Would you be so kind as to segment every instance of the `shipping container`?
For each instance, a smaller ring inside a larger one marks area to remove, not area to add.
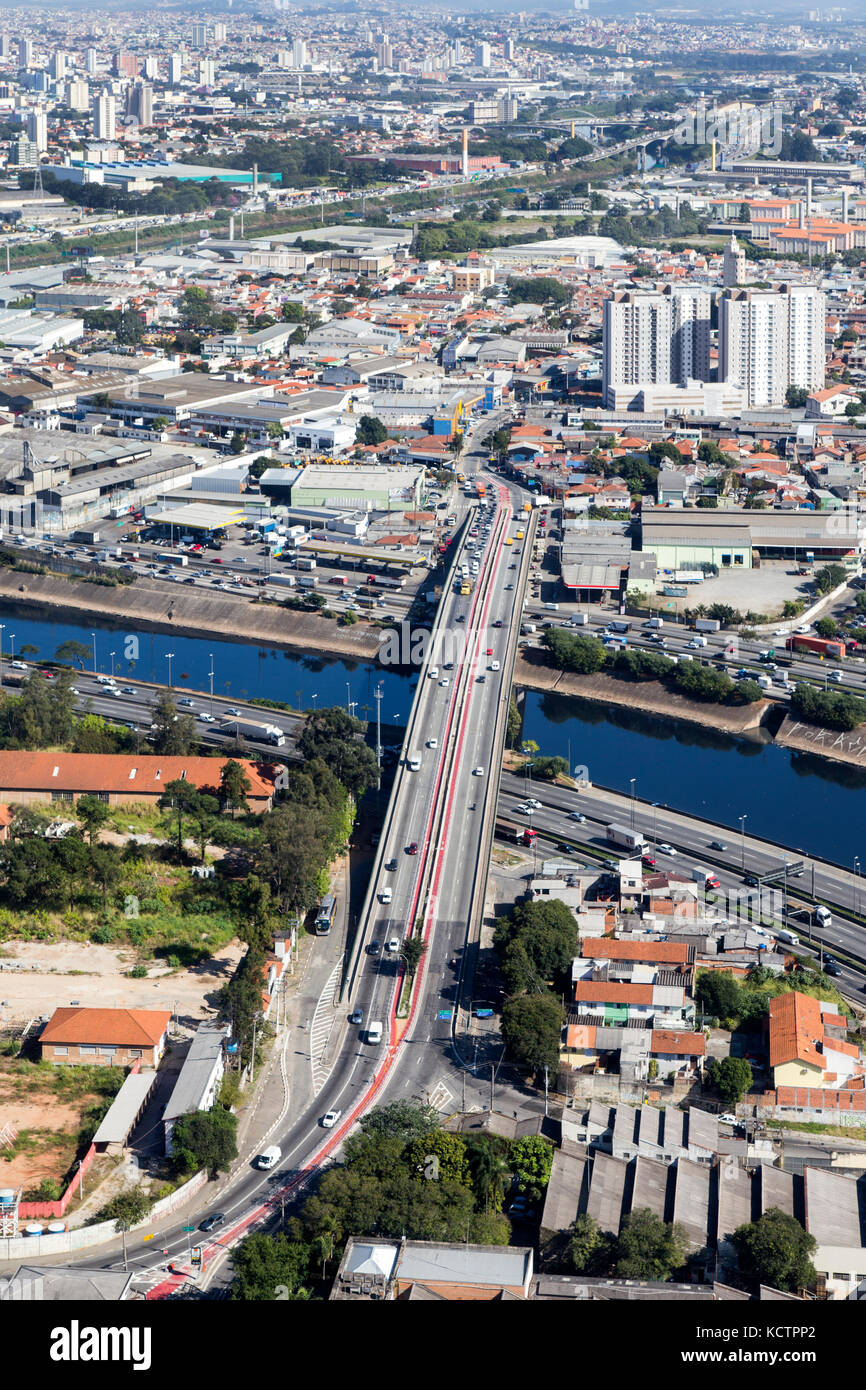
[[[813,653],[817,655],[841,660],[845,654],[845,641],[794,634],[786,639],[785,645],[790,650],[799,650]]]

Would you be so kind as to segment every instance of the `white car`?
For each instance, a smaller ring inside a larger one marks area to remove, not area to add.
[[[237,717],[241,717],[241,711],[236,708],[231,708],[224,711],[225,716],[234,718]]]
[[[574,811],[569,814],[569,819],[578,823],[584,823],[586,819],[585,815],[579,811]]]
[[[386,942],[386,950],[393,953],[399,953],[401,946],[401,941],[399,937],[394,936]]]
[[[672,857],[676,857],[677,853],[676,849],[668,843],[662,843],[657,846],[657,852]]]
[[[533,810],[541,809],[542,805],[541,801],[535,798],[527,798],[525,803],[527,807]]]
[[[494,660],[489,663],[488,669],[491,671],[496,671],[500,670],[500,663],[498,660]]]
[[[427,740],[426,745],[429,748],[434,749],[438,747],[438,740],[436,737]]]
[[[329,1129],[334,1127],[343,1113],[340,1109],[331,1109],[323,1117],[321,1122],[323,1128]]]
[[[737,1125],[738,1123],[737,1117],[733,1113],[727,1112],[718,1116],[719,1123],[733,1125]]]
[[[513,583],[507,583],[504,587],[504,591],[511,591],[515,588]]]
[[[378,895],[380,903],[390,903],[392,899],[392,891],[390,887],[385,887],[379,891]]]
[[[27,671],[28,669],[26,663],[17,660],[10,662],[10,669],[22,671]]]
[[[807,635],[811,630],[811,625],[804,625],[796,628],[795,633],[799,635]]]
[[[201,722],[211,723],[216,721],[214,716],[208,713],[201,713],[198,717]]]
[[[483,766],[478,766],[473,769],[473,776],[484,776],[484,770]]]
[[[439,680],[439,687],[448,687],[450,684],[450,677],[444,677]]]

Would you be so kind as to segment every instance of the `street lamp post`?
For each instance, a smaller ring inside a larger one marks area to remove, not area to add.
[[[748,816],[748,812],[739,817],[741,829],[741,870],[745,872],[745,821]]]
[[[634,830],[635,820],[635,778],[630,778],[631,815],[631,829]]]
[[[5,631],[5,624],[0,624],[0,687],[2,687],[3,673],[2,667],[3,655],[3,634]]]
[[[854,871],[855,875],[854,890],[854,910],[855,916],[858,915],[859,907],[859,889],[860,861],[858,856],[854,856]]]
[[[113,679],[114,673],[115,669],[114,665],[115,653],[114,651],[110,652],[111,666],[111,673]]]
[[[14,649],[15,635],[14,633],[10,633],[10,658],[14,660]]]
[[[93,655],[93,671],[95,676],[97,670],[96,647],[96,637],[95,632],[91,632]]]
[[[168,664],[168,688],[172,689],[172,673],[171,664],[175,654],[171,652],[166,653],[166,657]]]
[[[213,715],[213,696],[214,674],[213,653],[209,653],[210,663],[209,675],[210,689],[210,698],[209,713]]]
[[[381,703],[383,696],[383,684],[379,683],[375,688],[374,693],[374,697],[376,702],[377,712],[376,759],[377,757],[377,790],[381,790],[381,762],[382,756],[381,733]],[[2,684],[2,679],[0,679],[0,684]]]
[[[348,682],[346,683],[347,695],[347,713],[351,714],[351,698],[350,683]]]
[[[311,697],[313,702],[314,715],[316,711],[316,702],[318,697],[318,693],[313,693]]]

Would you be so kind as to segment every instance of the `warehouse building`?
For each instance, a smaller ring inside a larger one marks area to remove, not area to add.
[[[310,465],[302,470],[291,491],[291,504],[296,507],[329,507],[366,511],[414,511],[420,508],[424,471],[421,467],[382,467]]]
[[[642,549],[655,555],[659,569],[684,569],[711,562],[720,569],[756,567],[764,558],[812,563],[837,563],[859,572],[864,540],[864,521],[855,508],[845,507],[830,513],[804,511],[782,511],[739,509],[687,510],[644,506],[642,513]]]

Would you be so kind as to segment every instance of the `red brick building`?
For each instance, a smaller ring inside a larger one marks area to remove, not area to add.
[[[164,1051],[171,1012],[163,1010],[138,1010],[106,1008],[67,1007],[56,1010],[40,1036],[42,1059],[58,1065],[94,1065],[126,1067],[139,1060],[143,1067],[156,1067]]]

